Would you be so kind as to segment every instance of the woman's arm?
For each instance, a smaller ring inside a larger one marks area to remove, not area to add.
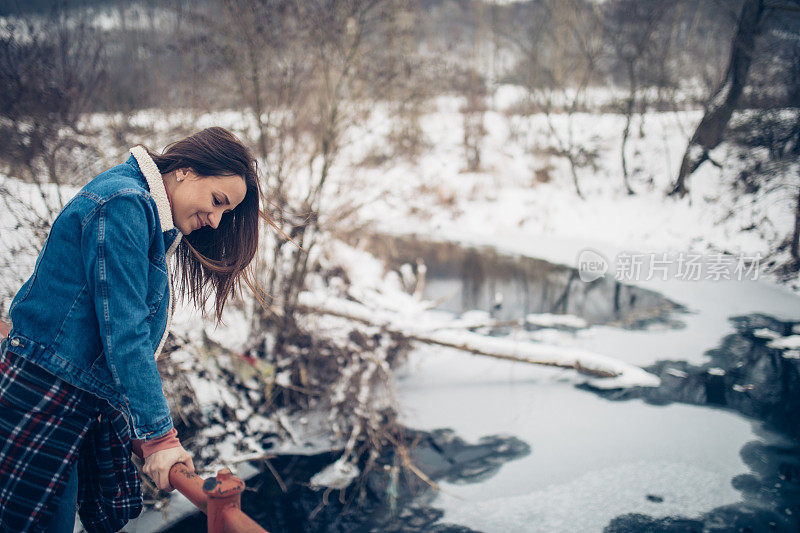
[[[93,297],[100,335],[104,349],[107,363],[117,389],[127,398],[135,438],[145,439],[166,434],[173,426],[151,345],[146,298],[148,287],[149,260],[148,255],[152,232],[159,228],[149,198],[134,190],[124,190],[98,207],[83,227],[81,247],[89,290]]]
[[[131,439],[133,451],[140,458],[145,459],[155,452],[180,446],[182,446],[178,438],[176,429],[172,428],[168,433],[163,436],[150,440],[146,441],[139,439]]]

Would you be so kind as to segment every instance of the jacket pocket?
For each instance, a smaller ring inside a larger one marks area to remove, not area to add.
[[[104,383],[113,383],[113,378],[109,369],[105,351],[101,351],[94,359],[88,372],[93,377]]]

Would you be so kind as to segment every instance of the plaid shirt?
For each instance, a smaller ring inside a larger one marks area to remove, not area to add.
[[[131,448],[128,422],[124,415],[93,395],[67,383],[6,349],[4,339],[0,345],[0,531],[45,531],[57,507],[67,481],[65,476],[74,460],[78,460],[79,492],[79,513],[84,527],[89,533],[118,531],[142,510],[141,489],[138,474],[131,460]]]

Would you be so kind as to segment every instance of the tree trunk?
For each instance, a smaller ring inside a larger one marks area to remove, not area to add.
[[[795,210],[795,221],[793,234],[790,251],[792,258],[796,264],[800,264],[800,190],[800,186],[798,189],[797,202]]]
[[[732,42],[729,64],[721,86],[717,89],[686,149],[675,184],[669,194],[683,197],[687,191],[686,180],[699,166],[709,158],[709,152],[720,144],[724,132],[744,88],[754,49],[755,38],[762,31],[760,26],[765,10],[764,0],[745,0],[741,12]]]
[[[629,178],[629,174],[626,155],[626,150],[628,141],[630,134],[630,129],[633,117],[636,95],[636,83],[633,64],[629,64],[629,81],[630,79],[629,95],[626,108],[626,121],[623,133],[621,151],[621,158],[623,174],[623,183],[626,190],[627,194],[631,195],[635,194],[630,185]]]

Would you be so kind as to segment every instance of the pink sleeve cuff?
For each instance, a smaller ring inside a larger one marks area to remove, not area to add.
[[[177,431],[174,427],[164,435],[155,439],[147,440],[131,439],[133,451],[138,457],[145,459],[149,456],[158,451],[178,447],[181,445],[177,435]]]

